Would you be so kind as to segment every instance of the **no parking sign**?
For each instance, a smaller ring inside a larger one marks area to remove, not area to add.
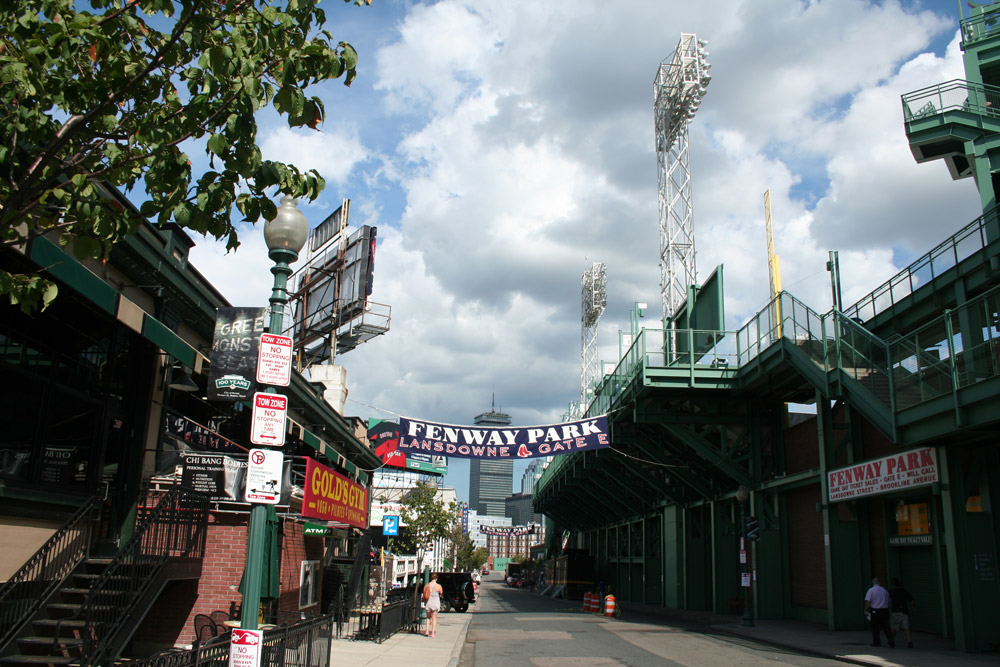
[[[278,504],[280,499],[282,480],[283,454],[279,451],[274,450],[252,449],[249,453],[244,501],[252,503],[271,504]]]

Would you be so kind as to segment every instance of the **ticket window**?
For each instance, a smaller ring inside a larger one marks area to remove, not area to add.
[[[929,507],[929,503],[927,499],[917,500],[899,500],[895,512],[896,535],[900,537],[919,536],[931,536],[931,529]]]

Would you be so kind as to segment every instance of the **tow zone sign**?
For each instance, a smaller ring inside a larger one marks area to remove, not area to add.
[[[249,630],[234,628],[231,634],[229,667],[260,667],[260,649],[262,642],[263,632],[259,630]]]
[[[258,383],[265,385],[289,386],[292,363],[293,338],[263,332],[260,337],[256,379]]]
[[[251,429],[251,443],[258,445],[265,445],[275,447],[282,447],[285,441],[285,424],[288,401],[286,396],[278,394],[270,394],[259,392],[254,394],[253,401]]]

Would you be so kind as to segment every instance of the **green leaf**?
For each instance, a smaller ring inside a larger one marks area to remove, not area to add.
[[[85,236],[76,237],[73,247],[73,251],[75,256],[80,259],[91,259],[98,258],[101,253],[101,245],[96,239]]]
[[[355,49],[349,44],[345,42],[340,42],[339,45],[342,49],[342,54],[344,65],[348,70],[355,69],[358,61],[358,55]]]
[[[213,134],[209,139],[207,143],[208,150],[216,155],[224,156],[229,147],[229,141],[223,134]]]
[[[280,113],[287,114],[291,112],[292,106],[293,88],[284,85],[273,98],[273,104],[276,110]]]

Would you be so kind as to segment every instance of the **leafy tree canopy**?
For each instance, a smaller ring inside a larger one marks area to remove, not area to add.
[[[231,219],[234,205],[247,223],[275,217],[275,206],[268,192],[315,199],[326,184],[317,172],[263,159],[257,143],[256,112],[271,104],[291,126],[317,128],[325,117],[323,101],[306,93],[308,86],[343,76],[348,86],[356,75],[357,53],[347,42],[337,42],[327,30],[320,0],[5,0],[0,23],[0,242],[15,247],[34,236],[53,232],[80,258],[106,258],[115,242],[137,231],[142,217],[168,222],[224,240],[230,250],[240,243]],[[0,271],[0,291],[28,311],[55,298],[54,286],[36,277]],[[104,184],[129,190],[141,182],[146,198],[137,217],[101,192]],[[185,149],[198,139],[210,158],[210,170],[195,175]],[[360,5],[372,0],[344,0]]]
[[[469,572],[481,569],[485,565],[488,560],[489,554],[485,548],[479,547],[475,547],[471,540],[459,547],[457,559],[457,566],[460,571],[467,571]]]
[[[402,499],[400,515],[401,521],[406,527],[405,537],[393,541],[393,549],[402,552],[416,553],[418,560],[418,569],[421,569],[427,545],[435,540],[449,537],[456,519],[456,503],[447,505],[437,497],[437,487],[421,481]]]

